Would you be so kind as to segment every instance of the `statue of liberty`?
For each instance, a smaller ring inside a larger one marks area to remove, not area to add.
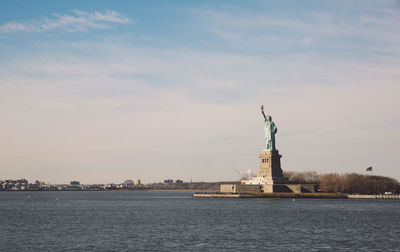
[[[265,106],[261,105],[261,110],[264,117],[264,121],[265,127],[264,125],[265,137],[265,141],[266,147],[265,151],[269,151],[276,150],[275,143],[275,135],[277,132],[277,128],[272,120],[272,117],[268,115],[265,115],[264,111],[264,107]]]

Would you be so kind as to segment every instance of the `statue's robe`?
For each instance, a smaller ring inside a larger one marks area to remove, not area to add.
[[[275,145],[275,133],[277,132],[277,128],[274,123],[274,122],[267,120],[265,120],[265,124],[264,128],[265,132],[265,136],[266,150],[268,151],[272,150],[276,150]]]

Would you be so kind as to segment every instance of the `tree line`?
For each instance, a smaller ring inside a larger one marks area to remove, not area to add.
[[[400,193],[400,185],[397,180],[389,177],[357,174],[356,173],[342,174],[335,173],[319,174],[314,171],[299,172],[291,171],[284,171],[284,176],[289,178],[289,180],[297,183],[306,184],[312,183],[316,185],[319,190],[327,192],[335,192],[353,194],[383,194],[386,192],[391,192],[395,194]]]

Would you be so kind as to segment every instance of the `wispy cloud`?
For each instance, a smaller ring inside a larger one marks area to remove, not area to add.
[[[129,23],[132,21],[122,14],[111,10],[106,10],[102,12],[97,11],[93,12],[89,12],[78,10],[72,10],[72,14],[64,14],[54,13],[51,17],[38,20],[32,20],[28,22],[22,22],[14,21],[8,22],[0,26],[0,33],[5,34],[20,32],[41,32],[53,30],[61,30],[69,32],[86,31],[90,29],[104,29],[109,28],[111,23]]]
[[[400,137],[398,127],[391,122],[400,118],[399,111],[393,108],[399,107],[398,61],[382,63],[332,59],[325,57],[298,56],[267,58],[221,53],[207,53],[190,50],[166,50],[100,42],[96,43],[72,43],[78,52],[69,49],[67,54],[51,52],[52,57],[27,55],[23,61],[9,61],[0,68],[0,111],[4,123],[0,126],[0,135],[6,144],[0,145],[1,158],[11,167],[20,156],[27,155],[26,162],[38,165],[37,157],[43,157],[50,166],[56,167],[61,163],[72,168],[63,170],[96,180],[103,179],[92,174],[98,169],[106,170],[108,166],[135,167],[134,174],[148,181],[181,174],[188,174],[206,180],[212,171],[212,179],[227,179],[234,166],[245,167],[254,162],[254,155],[262,145],[262,122],[258,108],[260,104],[265,104],[267,111],[271,113],[279,128],[279,148],[286,156],[285,169],[349,172],[371,163],[382,166],[381,174],[394,175],[400,158],[395,155]],[[190,170],[180,173],[179,167],[186,163],[192,163]],[[118,181],[123,181],[121,172],[106,178]],[[379,145],[377,158],[369,155],[371,148]],[[77,57],[88,52],[97,52],[95,58]],[[161,153],[158,160],[148,163],[154,152]],[[219,138],[231,138],[230,143],[214,140]],[[346,159],[346,165],[342,164],[337,155]],[[67,159],[62,153],[73,153]],[[162,165],[165,173],[157,172]],[[80,166],[92,167],[81,171]],[[312,154],[312,160],[303,158]],[[349,160],[356,155],[361,158]],[[40,143],[39,149],[33,143]],[[207,163],[208,169],[201,169]],[[98,149],[110,149],[105,152]],[[233,159],[232,153],[238,153]]]
[[[264,52],[270,49],[269,53],[284,52],[298,52],[307,49],[324,53],[337,53],[349,52],[353,54],[368,51],[375,57],[376,51],[393,53],[393,48],[398,46],[400,39],[400,26],[396,25],[400,22],[399,15],[393,9],[393,4],[387,2],[378,10],[375,5],[364,6],[363,12],[354,14],[353,9],[343,11],[338,13],[319,9],[307,11],[307,15],[277,15],[273,13],[265,14],[231,11],[219,11],[208,9],[193,10],[194,14],[203,17],[208,23],[205,29],[224,41],[224,47],[239,48],[248,51]]]

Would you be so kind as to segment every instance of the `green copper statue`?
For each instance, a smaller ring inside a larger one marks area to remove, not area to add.
[[[265,151],[269,151],[276,150],[275,143],[275,135],[277,132],[277,128],[272,120],[272,117],[268,115],[265,115],[264,111],[264,107],[265,106],[261,105],[261,110],[264,117],[264,121],[265,127],[264,125],[265,135],[265,139],[266,147]]]

